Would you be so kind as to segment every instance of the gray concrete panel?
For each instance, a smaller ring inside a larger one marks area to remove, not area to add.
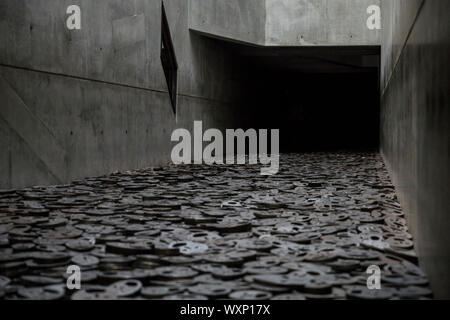
[[[380,30],[369,30],[366,23],[369,16],[366,9],[371,5],[380,5],[380,0],[322,0],[318,1],[304,0],[266,0],[266,45],[272,45],[295,46],[339,46],[362,45],[380,45]]]
[[[232,41],[242,41],[257,45],[278,46],[349,46],[380,45],[381,30],[368,30],[366,22],[370,15],[367,12],[367,8],[372,5],[380,5],[380,0],[269,0],[245,1],[241,0],[225,1],[208,0],[204,1],[190,0],[189,28],[209,36],[228,39]]]
[[[390,1],[383,1],[383,9],[396,7],[396,13],[391,16],[392,38],[383,38],[383,47],[382,63],[388,71],[395,56],[399,57],[391,72],[392,76],[386,84],[382,101],[382,126],[381,149],[394,181],[401,203],[407,214],[410,226],[414,234],[421,263],[427,273],[436,297],[443,298],[450,298],[450,232],[450,183],[450,107],[449,87],[450,79],[450,21],[449,17],[450,3],[445,0],[427,0],[419,9],[416,20],[412,18],[417,7],[411,0],[411,6],[395,7],[401,4]],[[404,47],[399,39],[404,39],[408,35]],[[388,54],[389,50],[401,50],[397,53]],[[404,26],[409,23],[409,30]]]
[[[6,146],[1,158],[0,168],[8,179],[2,179],[0,188],[6,188],[63,182],[83,177],[168,163],[171,148],[170,135],[174,128],[203,119],[212,127],[231,126],[230,121],[238,116],[229,110],[237,107],[241,84],[239,74],[244,71],[232,56],[211,40],[190,34],[188,26],[188,2],[181,0],[166,0],[165,5],[179,67],[178,74],[178,115],[173,115],[160,60],[161,1],[155,0],[121,1],[117,0],[81,1],[77,2],[81,9],[81,30],[70,31],[66,27],[66,8],[74,2],[50,0],[20,1],[3,1],[0,5],[0,55],[1,75],[14,90],[23,108],[11,108],[2,101],[1,110],[8,121],[2,122],[0,145]],[[30,121],[31,125],[39,124],[49,132],[40,133],[23,121],[31,117],[40,121]],[[53,137],[61,146],[59,152],[51,151],[56,144],[44,135]],[[65,154],[66,161],[58,161],[58,154]],[[2,95],[7,93],[6,87],[2,87]],[[20,110],[27,110],[23,119]]]
[[[392,74],[392,71],[399,58],[405,44],[410,33],[412,25],[416,19],[419,9],[424,2],[424,0],[397,0],[395,1],[382,1],[382,7],[383,27],[381,35],[382,47],[382,57],[383,55],[381,70],[381,88],[384,89]]]

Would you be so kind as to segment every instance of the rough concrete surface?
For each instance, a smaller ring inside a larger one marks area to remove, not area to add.
[[[367,8],[372,5],[380,5],[380,0],[322,0],[318,1],[304,0],[268,0],[246,1],[242,0],[224,1],[216,1],[212,0],[202,1],[190,0],[189,28],[213,37],[226,38],[232,41],[242,41],[257,45],[272,46],[351,46],[380,45],[380,30],[369,30],[366,24],[368,17]]]
[[[404,6],[400,6],[401,1],[383,1],[383,7],[385,26],[382,51],[382,68],[384,73],[381,120],[381,150],[392,176],[402,205],[407,215],[410,227],[415,237],[421,262],[430,279],[432,286],[437,297],[450,298],[450,232],[450,200],[449,196],[450,192],[450,131],[449,84],[450,76],[449,67],[450,21],[449,17],[450,5],[449,1],[429,0],[427,1],[403,1]]]
[[[222,128],[240,122],[232,111],[236,104],[240,83],[237,75],[241,72],[239,63],[234,63],[233,57],[209,40],[190,34],[188,27],[188,2],[175,0],[165,1],[166,13],[168,17],[179,67],[178,74],[178,90],[179,108],[176,116],[172,111],[160,60],[161,2],[156,0],[127,2],[116,0],[94,1],[80,1],[81,15],[81,30],[69,31],[66,27],[66,9],[70,1],[42,1],[21,0],[17,1],[3,1],[0,5],[0,76],[4,100],[1,107],[2,129],[0,139],[3,149],[0,168],[1,179],[0,189],[41,184],[66,183],[72,179],[165,163],[169,162],[170,134],[175,127],[190,124],[199,118],[212,127]]]

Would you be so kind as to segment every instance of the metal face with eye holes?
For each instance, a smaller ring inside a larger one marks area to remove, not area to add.
[[[119,297],[125,297],[132,296],[136,294],[140,291],[142,287],[142,283],[138,280],[131,279],[129,280],[124,280],[116,282],[107,287],[107,292]]]
[[[218,283],[204,284],[198,284],[194,286],[188,288],[189,292],[196,294],[202,295],[215,298],[224,297],[228,295],[228,294],[233,290],[224,283],[216,282]]]
[[[57,300],[63,298],[65,293],[65,289],[63,285],[48,285],[50,286],[23,288],[19,289],[18,294],[26,299],[33,300]]]
[[[178,266],[170,266],[166,267],[160,267],[154,270],[160,276],[165,278],[176,279],[191,278],[199,274],[198,273],[198,272],[188,267]]]
[[[234,292],[229,295],[230,299],[239,300],[267,300],[271,298],[272,294],[269,292],[257,290],[244,290],[242,291],[238,291]]]
[[[186,255],[194,255],[204,253],[208,250],[208,246],[205,244],[192,242],[190,241],[183,241],[179,242],[173,242],[168,246],[171,248],[178,248],[180,253]]]
[[[165,296],[168,296],[177,294],[183,291],[183,288],[177,287],[151,286],[153,287],[144,287],[141,291],[141,295],[146,298],[151,299],[161,298]]]

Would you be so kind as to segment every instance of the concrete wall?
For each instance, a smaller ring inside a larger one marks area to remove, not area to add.
[[[189,29],[202,33],[215,36],[219,38],[226,38],[235,41],[240,41],[263,45],[265,44],[265,0],[228,0],[224,1],[210,0],[189,0]]]
[[[369,30],[366,23],[369,16],[366,9],[371,5],[379,5],[381,0],[242,0],[229,0],[225,1],[209,0],[190,0],[190,12],[189,25],[190,29],[215,37],[226,38],[235,41],[242,41],[258,45],[277,46],[350,46],[380,45],[380,30]]]
[[[369,30],[366,23],[369,16],[366,9],[371,5],[380,5],[380,0],[266,0],[266,45],[301,46],[312,46],[321,45],[325,46],[380,45],[380,30]]]
[[[170,136],[174,127],[191,127],[194,120],[203,120],[205,126],[222,128],[239,123],[233,111],[240,91],[239,77],[240,67],[233,57],[212,41],[190,34],[188,27],[188,2],[183,0],[166,0],[165,4],[179,67],[178,111],[175,117],[172,111],[160,59],[161,0],[122,1],[118,0],[8,0],[0,2],[0,126],[0,188],[11,188],[41,184],[64,183],[77,178],[104,174],[115,171],[169,163],[171,146]],[[81,30],[69,31],[66,27],[66,8],[73,3],[80,6],[82,19]]]
[[[428,275],[436,296],[442,298],[450,298],[450,107],[449,89],[450,77],[450,2],[446,0],[397,1],[393,0],[382,0],[383,20],[382,61],[381,150],[394,182],[402,205],[407,214],[410,228],[415,236],[416,245],[421,263]]]

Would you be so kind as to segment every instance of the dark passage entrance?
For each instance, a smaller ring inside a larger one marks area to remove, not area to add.
[[[274,72],[267,78],[271,80],[258,84],[256,89],[260,94],[255,94],[255,114],[259,125],[265,128],[280,128],[280,152],[308,151],[344,149],[378,148],[379,134],[378,76],[376,72],[339,74],[312,74],[282,73]]]
[[[247,72],[244,98],[246,107],[251,108],[251,128],[280,128],[280,152],[289,152],[354,149],[366,149],[379,148],[379,47],[305,47],[301,48],[281,47],[259,47],[240,44],[226,43],[225,46],[236,54],[237,59],[245,64]]]

